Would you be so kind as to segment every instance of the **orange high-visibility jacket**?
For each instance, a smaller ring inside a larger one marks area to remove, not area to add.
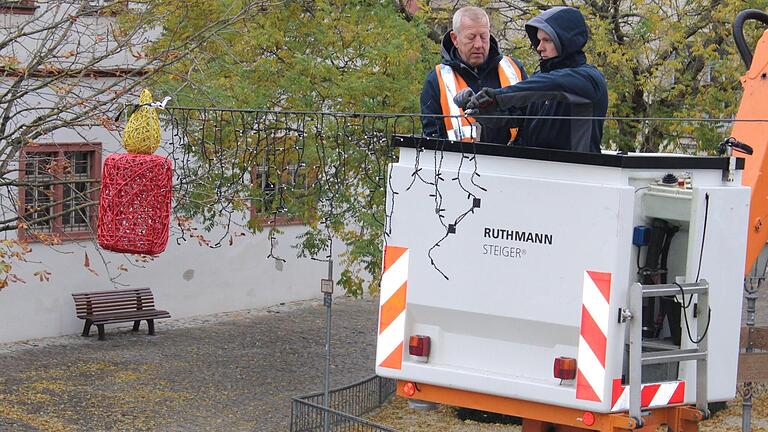
[[[454,95],[468,87],[466,83],[459,74],[455,74],[451,66],[444,64],[438,64],[436,68],[440,91],[440,100],[448,139],[455,141],[476,141],[480,139],[479,128],[475,120],[464,116],[464,111],[453,102]],[[522,72],[515,62],[505,55],[498,64],[498,75],[502,87],[513,85],[522,80]],[[517,128],[510,129],[511,140],[514,140],[517,134]]]

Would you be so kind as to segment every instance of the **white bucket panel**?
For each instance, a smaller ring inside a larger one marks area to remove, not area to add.
[[[619,308],[626,306],[627,290],[636,280],[635,248],[632,244],[632,226],[648,222],[639,188],[668,171],[661,169],[634,169],[479,155],[476,162],[459,153],[424,150],[418,156],[415,149],[401,148],[400,162],[391,166],[388,200],[391,233],[386,244],[408,248],[409,255],[403,364],[400,370],[377,366],[378,375],[599,412],[611,411],[613,380],[621,378],[626,326],[617,322]],[[747,230],[733,234],[733,226],[746,225],[749,191],[737,184],[723,185],[720,170],[688,170],[696,186],[710,190],[707,236],[701,275],[712,283],[711,303],[718,311],[710,329],[710,371],[721,371],[709,380],[710,400],[721,400],[733,397],[741,300],[741,279]],[[610,303],[602,313],[610,319],[600,325],[606,334],[605,365],[579,356],[585,270],[611,274]],[[679,238],[689,242],[670,252],[670,262],[680,274],[695,279],[701,236],[687,234],[701,229],[703,199],[697,191],[689,201],[672,209],[679,220],[691,207],[690,228],[686,220]],[[554,359],[559,356],[579,357],[580,367],[589,368],[597,400],[578,399],[575,380],[562,382],[552,376]],[[412,334],[430,335],[433,348],[428,362],[408,358],[407,339]],[[695,367],[682,368],[680,379],[687,380],[686,403],[695,397]],[[479,207],[473,209],[473,196],[480,199]],[[664,212],[654,201],[653,212]],[[720,252],[718,243],[729,248]],[[728,305],[724,311],[717,304]]]

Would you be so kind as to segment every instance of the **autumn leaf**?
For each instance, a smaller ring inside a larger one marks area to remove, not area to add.
[[[13,56],[0,56],[0,67],[13,68],[17,67],[20,63],[19,59],[17,57]]]
[[[116,123],[111,117],[104,115],[106,116],[100,116],[98,120],[101,125],[106,129],[110,131],[114,131],[117,130]]]
[[[17,275],[15,274],[9,274],[7,279],[11,282],[18,283],[26,283],[26,281]]]
[[[84,267],[90,272],[97,276],[99,276],[99,275],[94,269],[90,267],[90,260],[88,255],[87,252],[84,252],[85,257],[84,260]]]
[[[51,274],[49,271],[45,270],[41,270],[34,273],[33,275],[39,279],[39,281],[44,282],[48,282],[50,279]]]

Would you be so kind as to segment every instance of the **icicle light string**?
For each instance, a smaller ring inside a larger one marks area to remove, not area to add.
[[[740,122],[768,122],[768,118],[758,118],[742,119],[718,117],[641,117],[619,116],[537,116],[515,115],[479,115],[475,117],[493,118],[537,119],[598,120],[630,121],[675,122],[731,123]],[[410,120],[425,117],[432,117],[438,119],[458,116],[433,115],[414,113],[377,113],[355,112],[289,110],[285,111],[242,109],[214,108],[204,108],[207,110],[227,112],[261,113],[278,113],[292,115],[299,115],[304,114],[335,117],[362,118],[366,117],[377,118],[402,119]],[[177,111],[199,111],[203,108],[195,107],[176,106],[165,108]]]
[[[175,166],[174,211],[180,231],[176,242],[185,241],[190,234],[184,222],[198,216],[208,230],[217,224],[222,225],[224,234],[209,246],[218,247],[230,233],[233,225],[246,216],[252,226],[263,226],[268,229],[270,245],[269,258],[284,261],[277,253],[278,226],[285,222],[299,221],[311,210],[309,228],[325,247],[314,259],[325,261],[329,259],[336,227],[351,225],[370,231],[379,228],[386,244],[392,231],[392,218],[399,194],[387,174],[389,164],[396,161],[397,149],[389,145],[393,135],[421,135],[422,115],[220,109],[212,108],[168,107],[159,114],[169,133],[166,142]],[[428,187],[423,199],[430,200],[443,233],[427,253],[436,270],[447,277],[437,266],[433,255],[454,228],[474,213],[475,201],[485,192],[473,144],[471,152],[460,154],[457,173],[447,180],[442,169],[445,152],[439,147],[428,160],[422,148],[417,148],[410,180],[402,190],[409,191],[418,183]],[[735,122],[733,118],[671,118],[602,117],[606,120],[642,122],[684,122],[720,125]],[[444,202],[446,184],[455,184],[464,194],[467,205],[462,202]],[[462,209],[459,214],[445,215],[446,207]],[[768,119],[747,119],[738,121],[761,122]],[[550,117],[554,119],[574,119],[570,117]],[[598,117],[578,117],[582,119],[594,119]]]

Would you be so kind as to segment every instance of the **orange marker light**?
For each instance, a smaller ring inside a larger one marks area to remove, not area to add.
[[[417,391],[416,384],[412,382],[406,382],[403,387],[403,393],[408,397],[412,397],[415,393]]]
[[[563,380],[573,380],[576,376],[576,359],[567,357],[556,357],[554,363],[554,367],[553,369],[554,377]]]
[[[582,421],[586,426],[590,426],[594,425],[596,419],[594,414],[590,412],[585,412],[582,416]]]

